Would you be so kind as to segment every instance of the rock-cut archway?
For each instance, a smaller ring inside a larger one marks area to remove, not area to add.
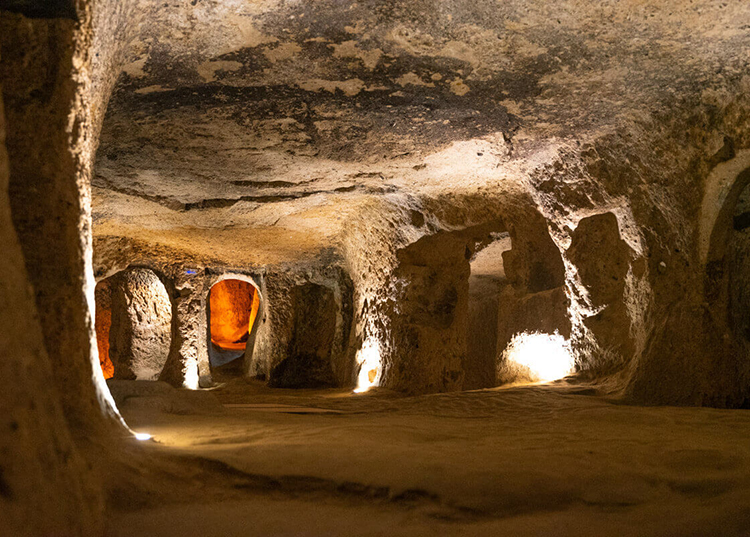
[[[728,406],[746,406],[750,398],[750,316],[748,312],[750,299],[750,150],[741,150],[731,159],[717,165],[708,177],[701,213],[700,228],[700,253],[703,271],[704,304],[707,308],[705,328],[706,348],[710,350],[712,364],[719,368],[718,376],[732,379],[734,394],[723,402]]]
[[[257,320],[261,302],[260,293],[254,284],[247,280],[233,277],[228,277],[218,281],[211,286],[208,296],[207,305],[209,362],[213,373],[242,374],[246,356],[252,353]]]

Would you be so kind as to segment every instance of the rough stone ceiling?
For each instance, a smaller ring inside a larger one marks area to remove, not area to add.
[[[684,1],[582,1],[408,0],[255,2],[195,0],[191,3],[142,1],[121,6],[130,18],[119,78],[104,121],[93,184],[95,231],[98,237],[122,237],[189,252],[198,257],[259,264],[290,260],[328,248],[367,207],[423,208],[439,197],[443,206],[463,206],[463,222],[434,219],[433,226],[464,225],[487,217],[477,199],[514,201],[528,195],[527,179],[532,171],[559,158],[559,149],[609,135],[619,127],[647,122],[648,116],[668,117],[739,85],[746,68],[750,15],[744,2]]]

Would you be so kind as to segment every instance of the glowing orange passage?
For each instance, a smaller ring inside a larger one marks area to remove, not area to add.
[[[113,378],[114,373],[114,367],[109,356],[109,339],[111,324],[111,300],[109,288],[102,282],[97,285],[96,294],[95,329],[100,363],[105,379]]]
[[[211,288],[209,301],[210,311],[210,330],[212,342],[220,348],[228,350],[244,350],[259,308],[259,296],[254,286],[247,282],[239,280],[226,279],[219,282]]]

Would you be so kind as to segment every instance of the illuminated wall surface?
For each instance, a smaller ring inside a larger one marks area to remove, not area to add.
[[[247,282],[239,280],[228,279],[219,282],[213,286],[210,292],[210,331],[213,344],[224,350],[244,350],[259,308],[259,296],[254,286]]]
[[[96,289],[96,302],[95,325],[96,334],[100,365],[102,369],[105,379],[113,378],[114,373],[114,366],[109,355],[110,344],[109,340],[112,321],[111,302],[111,287],[107,281],[102,281],[97,284]]]

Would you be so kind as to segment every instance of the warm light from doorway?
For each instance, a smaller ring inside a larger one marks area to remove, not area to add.
[[[368,391],[371,387],[379,385],[380,375],[382,367],[381,362],[380,344],[377,340],[369,339],[363,343],[362,347],[357,353],[356,359],[360,367],[356,387],[353,393],[362,393]]]
[[[520,373],[534,381],[548,382],[562,378],[572,373],[574,366],[574,359],[570,349],[569,343],[561,334],[527,333],[515,335],[504,353],[508,364]]]

